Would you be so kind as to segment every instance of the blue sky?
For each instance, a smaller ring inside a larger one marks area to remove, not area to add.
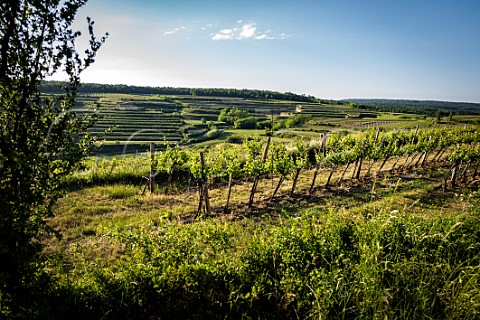
[[[260,1],[174,0],[153,1],[143,0],[90,0],[79,13],[78,26],[85,26],[85,16],[94,18],[97,33],[110,32],[110,37],[98,56],[94,65],[83,74],[82,81],[89,82],[160,86],[252,88],[312,95],[322,98],[385,98],[426,99],[480,102],[480,1],[455,0],[405,0],[401,1],[375,0]]]

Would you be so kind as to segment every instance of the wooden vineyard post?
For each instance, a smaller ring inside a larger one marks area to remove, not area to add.
[[[154,192],[154,186],[155,170],[154,166],[155,150],[155,145],[154,143],[150,143],[150,165],[149,184],[149,189],[151,194],[155,193]]]
[[[232,182],[233,178],[233,174],[231,173],[229,173],[228,189],[227,198],[226,204],[224,208],[224,214],[226,214],[228,213],[230,200],[231,194]]]
[[[325,184],[325,188],[329,188],[330,182],[332,177],[334,173],[336,168],[334,167],[336,166],[332,166],[331,170],[330,171],[329,175]]]
[[[326,155],[326,144],[327,134],[320,134],[321,142],[321,144],[319,152],[322,152],[324,158]],[[317,163],[315,167],[315,169],[311,185],[309,191],[311,194],[315,185],[316,179],[319,171],[321,167],[321,163]]]
[[[292,186],[290,193],[290,196],[293,196],[294,194],[294,193],[298,179],[298,177],[301,171],[301,168],[297,168],[295,174],[295,175]]]
[[[202,177],[203,181],[203,185],[204,191],[203,191],[205,203],[205,211],[207,216],[209,216],[211,212],[209,199],[208,188],[208,182],[207,182],[205,177]],[[205,166],[204,155],[205,154],[201,153],[201,163],[202,173],[205,169]]]
[[[439,159],[441,154],[443,154],[444,149],[445,148],[441,147],[440,148],[434,156],[432,160],[431,159],[432,164],[436,164]]]
[[[360,177],[361,170],[362,166],[363,158],[363,152],[365,148],[365,139],[362,143],[362,148],[361,146],[362,153],[359,158],[358,160],[358,164],[357,171],[355,175],[355,178],[358,180]]]
[[[385,153],[385,149],[386,147],[384,143],[382,143],[381,150],[382,150],[382,154],[384,157],[384,158],[380,166],[375,175],[375,178],[377,178],[380,174],[385,165],[389,159],[390,159],[391,155],[390,153]],[[396,166],[396,163],[395,164]],[[393,168],[392,169],[393,171]]]
[[[391,174],[393,174],[396,166],[400,159],[400,156],[397,156],[393,165],[392,166],[390,173]]]
[[[273,193],[273,194],[270,199],[270,202],[272,202],[280,187],[283,182],[285,177],[282,175],[281,175],[276,187]]]
[[[459,162],[455,162],[455,163],[451,171],[452,172],[451,177],[451,184],[452,188],[455,188],[456,186],[456,182],[459,168],[460,164]]]
[[[203,173],[204,173],[205,169],[205,164],[204,153],[202,152],[201,151],[199,155],[200,159],[200,172],[202,173],[201,177],[199,181],[199,203],[197,211],[195,217],[198,217],[203,209],[206,214],[206,215],[210,215],[211,210],[210,207],[208,191],[208,184]]]
[[[343,171],[341,176],[338,182],[339,184],[342,183],[342,182],[347,171],[350,165],[350,163],[347,163],[344,170]]]
[[[390,158],[390,156],[388,155],[386,155],[381,164],[381,165],[377,171],[375,175],[375,177],[378,177],[386,163]]]
[[[376,161],[375,160],[371,160],[371,162],[369,164],[367,172],[365,173],[364,178],[367,178],[369,176]],[[375,138],[373,143],[374,147],[378,142],[378,140],[380,132],[380,128],[377,128]],[[382,148],[383,150],[383,147]]]
[[[254,201],[254,197],[258,183],[259,179],[259,175],[258,175],[256,176],[255,176],[253,185],[251,190],[248,207],[252,207]],[[261,161],[262,164],[264,164],[266,160],[270,143],[271,138],[270,135],[267,139],[263,155]]]
[[[423,167],[424,167],[427,160],[429,154],[428,150],[429,149],[425,150],[422,158],[420,166]],[[432,136],[430,134],[428,141],[430,142],[432,140]],[[417,166],[418,164],[418,160],[416,165]]]

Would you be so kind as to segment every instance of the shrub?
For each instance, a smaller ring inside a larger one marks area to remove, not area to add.
[[[256,118],[252,116],[252,117],[243,118],[235,120],[234,125],[235,128],[238,129],[254,129],[256,128],[257,120]]]

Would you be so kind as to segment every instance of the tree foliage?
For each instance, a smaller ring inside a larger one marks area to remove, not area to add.
[[[250,115],[249,111],[236,108],[237,107],[228,107],[221,110],[219,115],[218,120],[226,123],[232,125],[237,121],[241,119],[248,118]]]
[[[0,262],[0,289],[4,292],[18,294],[21,283],[28,283],[28,271],[39,250],[37,238],[43,231],[51,231],[44,220],[52,214],[52,207],[62,193],[60,185],[65,176],[77,168],[80,161],[90,150],[92,139],[86,130],[95,118],[86,116],[80,117],[72,111],[80,82],[80,75],[94,60],[96,53],[107,37],[97,39],[93,34],[93,21],[88,18],[89,48],[81,55],[76,51],[75,42],[81,33],[71,29],[78,9],[86,4],[87,0],[56,1],[1,1],[0,20],[0,208]],[[63,94],[49,97],[40,94],[39,87],[45,78],[59,71],[66,72],[68,80],[63,87]],[[0,299],[16,299],[3,294]]]
[[[265,90],[239,89],[227,88],[188,88],[182,87],[178,88],[172,87],[146,87],[121,85],[84,83],[79,91],[82,93],[111,93],[134,94],[149,94],[172,95],[189,95],[193,97],[222,97],[252,99],[262,99],[285,100],[303,102],[318,102],[326,104],[343,104],[343,101],[327,100],[324,99],[320,100],[312,96],[301,95],[288,92],[283,93]],[[62,83],[57,81],[43,82],[41,88],[42,92],[54,93],[58,93]]]

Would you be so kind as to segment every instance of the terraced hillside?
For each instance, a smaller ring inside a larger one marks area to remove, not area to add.
[[[134,153],[146,151],[152,141],[160,149],[168,144],[194,145],[208,140],[215,144],[215,139],[222,140],[230,136],[246,137],[266,134],[273,126],[274,130],[269,132],[279,138],[291,138],[297,136],[314,135],[327,131],[340,129],[359,130],[367,126],[385,127],[428,126],[432,125],[432,120],[425,116],[374,112],[358,109],[351,105],[340,102],[336,104],[327,101],[307,102],[267,99],[255,99],[232,97],[212,97],[189,95],[129,94],[114,93],[85,93],[80,96],[76,111],[80,113],[95,111],[100,119],[90,131],[100,137],[102,143],[96,151],[97,154],[110,155],[122,153]],[[249,118],[254,119],[255,123],[270,121],[269,128],[256,128],[245,130],[218,120],[221,112],[226,108],[234,108],[248,112]],[[297,115],[303,115],[307,121],[300,124],[289,125],[279,128],[275,124]],[[209,134],[213,130],[216,134]]]
[[[185,124],[180,115],[181,109],[174,103],[165,98],[150,96],[141,96],[122,94],[100,94],[94,95],[81,96],[79,110],[81,112],[95,109],[99,119],[95,126],[89,130],[90,132],[101,137],[104,142],[97,152],[104,153],[117,153],[124,152],[129,153],[147,150],[149,142],[174,144],[179,142],[184,138],[179,129]]]

